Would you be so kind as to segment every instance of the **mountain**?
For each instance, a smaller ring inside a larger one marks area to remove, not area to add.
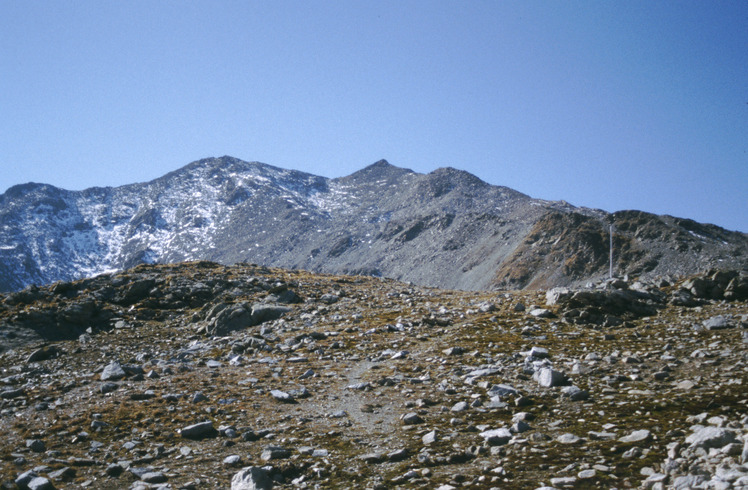
[[[748,235],[689,220],[634,211],[606,212],[532,198],[509,188],[487,184],[467,172],[445,167],[424,175],[380,161],[348,176],[332,179],[229,157],[202,159],[150,182],[116,187],[70,191],[43,184],[16,185],[0,196],[0,291],[19,290],[30,284],[44,284],[125,269],[138,264],[206,260],[228,264],[245,262],[322,272],[381,276],[442,288],[474,290],[494,288],[539,288],[582,283],[608,274],[608,228],[614,224],[615,272],[634,276],[685,275],[716,268],[748,269]]]

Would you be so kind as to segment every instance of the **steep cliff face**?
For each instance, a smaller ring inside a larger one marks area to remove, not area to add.
[[[608,214],[601,211],[574,207],[566,203],[537,200],[506,187],[489,185],[469,173],[451,168],[441,168],[424,175],[380,161],[350,175],[336,180],[228,157],[199,160],[153,181],[114,188],[92,188],[77,193],[42,184],[19,184],[0,196],[0,291],[18,290],[28,285],[74,279],[127,268],[140,263],[165,263],[202,259],[226,263],[247,262],[335,273],[357,273],[389,277],[430,286],[473,290],[497,287],[536,287],[583,282],[607,273],[607,229],[610,222],[615,225],[616,269],[621,274],[671,273],[688,274],[712,267],[745,268],[748,263],[748,239],[746,235],[687,220],[632,211]]]

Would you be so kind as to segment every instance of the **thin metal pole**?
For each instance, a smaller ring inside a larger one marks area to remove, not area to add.
[[[613,277],[613,226],[611,223],[609,230],[610,242],[609,261],[609,276],[611,280]]]

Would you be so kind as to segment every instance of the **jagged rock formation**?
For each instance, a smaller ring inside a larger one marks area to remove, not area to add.
[[[169,265],[142,265],[120,273],[0,295],[0,433],[0,485],[4,488],[184,488],[441,488],[745,488],[748,484],[748,369],[748,277],[732,271],[716,271],[675,283],[608,281],[592,288],[490,292],[445,291],[371,277],[322,275],[242,264],[229,267],[208,261]]]
[[[31,284],[43,284],[125,269],[140,263],[167,263],[188,260],[209,260],[227,264],[247,262],[325,272],[383,276],[425,285],[468,290],[499,288],[535,288],[579,284],[604,277],[608,269],[608,224],[615,224],[616,272],[633,276],[686,275],[714,268],[746,269],[748,262],[748,235],[686,220],[629,210],[612,214],[533,198],[505,187],[489,185],[469,173],[446,167],[424,175],[380,161],[350,176],[331,179],[225,157],[198,161],[154,181],[115,188],[93,188],[76,193],[37,183],[14,186],[0,197],[0,291],[17,290]]]

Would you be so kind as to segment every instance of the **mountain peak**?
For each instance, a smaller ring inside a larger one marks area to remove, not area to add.
[[[346,177],[344,177],[340,180],[347,182],[363,183],[384,180],[388,181],[400,178],[405,175],[414,173],[412,170],[391,165],[386,159],[382,159]]]

